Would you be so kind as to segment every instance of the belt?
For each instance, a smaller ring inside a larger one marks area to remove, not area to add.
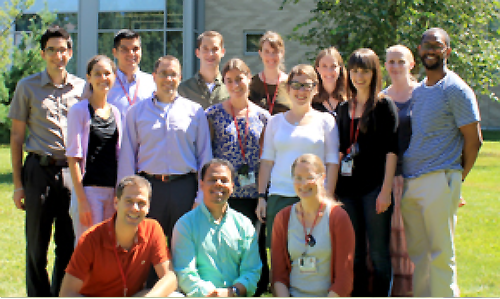
[[[64,167],[68,167],[68,163],[66,158],[60,159],[56,159],[51,156],[47,155],[42,155],[34,153],[32,153],[28,154],[32,156],[39,161],[40,166],[49,166]]]
[[[174,174],[170,175],[156,174],[151,174],[144,172],[140,172],[139,175],[149,179],[153,179],[158,180],[164,182],[169,182],[173,181],[186,177],[190,175],[194,175],[195,173],[192,172],[184,174]]]

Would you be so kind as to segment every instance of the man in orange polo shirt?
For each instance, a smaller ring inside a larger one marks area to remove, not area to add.
[[[113,217],[94,226],[84,233],[80,239],[69,264],[61,287],[60,296],[67,297],[79,296],[104,297],[138,296],[145,295],[157,297],[171,296],[177,287],[177,279],[173,271],[170,261],[170,254],[167,248],[165,236],[161,227],[157,221],[152,219],[145,219],[150,207],[151,185],[147,180],[138,176],[129,176],[122,179],[118,185],[114,204],[117,211]],[[151,266],[153,265],[159,279],[152,289],[143,289]]]

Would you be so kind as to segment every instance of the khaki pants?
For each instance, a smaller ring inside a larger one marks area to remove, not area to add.
[[[455,256],[454,236],[461,185],[461,172],[456,170],[444,170],[425,174],[417,178],[405,179],[403,197],[401,206],[409,255],[415,266],[413,281],[413,295],[417,297],[453,297],[459,296]]]

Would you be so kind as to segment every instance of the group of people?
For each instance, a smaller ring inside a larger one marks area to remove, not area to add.
[[[273,294],[280,297],[347,296],[458,296],[453,238],[461,184],[471,169],[482,142],[476,97],[467,84],[445,66],[451,52],[450,38],[442,28],[432,28],[423,33],[418,52],[427,75],[420,84],[410,75],[415,62],[411,50],[399,44],[386,50],[385,65],[392,84],[383,90],[380,60],[376,53],[364,47],[353,52],[345,65],[336,47],[321,50],[313,65],[301,64],[284,73],[285,45],[280,35],[269,30],[260,38],[259,51],[264,69],[254,76],[243,60],[233,57],[220,69],[219,64],[225,53],[223,35],[211,30],[198,35],[196,53],[201,65],[195,76],[181,83],[181,62],[170,54],[157,59],[152,75],[139,71],[142,52],[140,35],[126,28],[115,34],[113,54],[118,64],[105,55],[96,55],[88,62],[85,81],[68,73],[65,67],[72,55],[72,40],[65,30],[56,26],[48,29],[41,38],[41,54],[46,63],[46,70],[19,81],[8,116],[12,118],[11,145],[15,205],[26,212],[26,280],[28,296],[209,296],[216,297],[259,296],[267,291],[270,281]],[[50,284],[47,272],[47,252],[53,224],[56,256]],[[22,165],[23,143],[28,154]],[[266,248],[270,248],[271,264],[269,269]]]

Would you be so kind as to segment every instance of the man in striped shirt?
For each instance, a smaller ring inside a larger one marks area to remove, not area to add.
[[[482,142],[479,108],[473,91],[459,76],[446,67],[446,61],[451,52],[449,36],[442,28],[431,28],[424,32],[418,49],[421,60],[426,70],[426,77],[413,92],[414,105],[412,111],[412,136],[408,150],[404,153],[403,174],[405,178],[404,193],[401,205],[403,216],[409,255],[415,266],[413,281],[414,297],[446,297],[459,296],[456,272],[454,241],[454,235],[461,184],[473,166]]]

